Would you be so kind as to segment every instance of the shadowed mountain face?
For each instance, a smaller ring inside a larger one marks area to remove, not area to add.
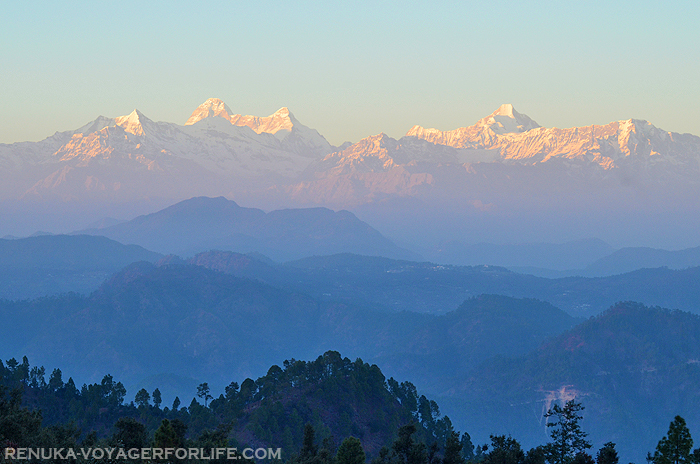
[[[280,210],[267,213],[258,209],[241,207],[234,202],[221,197],[216,198],[198,197],[178,203],[156,213],[138,217],[128,222],[97,230],[86,230],[81,233],[102,235],[124,243],[134,243],[162,253],[171,253],[187,256],[211,249],[217,249],[244,252],[259,252],[280,262],[314,255],[323,255],[344,252],[386,256],[394,258],[415,259],[417,255],[400,248],[348,211],[335,212],[325,208],[315,208]]]

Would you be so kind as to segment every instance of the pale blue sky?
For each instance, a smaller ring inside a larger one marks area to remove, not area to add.
[[[137,108],[150,118],[183,124],[195,107],[211,96],[224,99],[234,112],[265,116],[286,105],[302,123],[317,129],[334,145],[382,132],[398,138],[415,124],[447,130],[471,124],[507,102],[545,126],[570,127],[630,118],[647,119],[663,129],[700,135],[700,1],[578,2],[496,2],[314,2],[310,1],[204,2],[3,2],[0,26],[0,143],[40,139],[62,130],[74,129],[100,115],[112,117],[127,114]]]

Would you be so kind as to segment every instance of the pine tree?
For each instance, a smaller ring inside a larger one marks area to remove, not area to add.
[[[580,429],[579,421],[584,417],[577,414],[585,408],[580,404],[570,399],[563,408],[556,404],[543,416],[547,418],[554,418],[553,422],[548,421],[547,426],[552,428],[550,435],[552,441],[544,447],[546,459],[553,464],[568,464],[572,463],[576,455],[583,452],[591,447],[590,443],[586,440],[587,434]]]
[[[336,458],[337,464],[365,464],[366,458],[364,450],[359,439],[351,436],[344,439],[337,451]]]
[[[150,398],[150,394],[143,388],[137,392],[135,396],[135,400],[136,404],[140,407],[147,407],[149,404]]]
[[[206,382],[201,384],[200,384],[197,389],[197,396],[203,399],[205,403],[205,407],[207,407],[208,401],[209,400],[213,398],[210,394],[210,388]]]
[[[585,452],[580,452],[575,455],[575,456],[572,462],[572,464],[596,464],[595,461],[592,456]]]
[[[615,448],[615,443],[609,442],[604,444],[597,454],[596,461],[597,464],[618,464],[619,460],[619,457]]]
[[[464,432],[461,438],[462,451],[461,454],[463,458],[467,461],[473,460],[475,456],[474,452],[475,448],[471,440],[470,435],[466,432]]]
[[[175,448],[179,446],[179,438],[175,430],[167,419],[163,419],[159,428],[155,431],[154,436],[154,446],[161,448]]]
[[[546,459],[545,458],[545,454],[544,447],[541,445],[534,448],[530,449],[527,453],[523,462],[523,464],[545,464]]]
[[[21,446],[34,445],[38,441],[41,430],[42,417],[40,411],[30,411],[26,408],[21,406],[22,398],[22,390],[20,387],[13,389],[7,396],[6,387],[0,385],[0,448],[11,444],[14,447]]]
[[[413,440],[412,435],[418,430],[415,424],[410,424],[400,427],[398,433],[398,437],[392,446],[392,450],[399,464],[425,464],[427,461],[427,450],[425,444],[416,442]]]
[[[694,463],[694,458],[691,453],[693,442],[685,421],[682,417],[676,416],[673,422],[671,422],[667,436],[663,437],[658,444],[655,452],[651,459],[654,464],[677,464]]]
[[[55,392],[62,388],[64,384],[62,377],[62,371],[59,369],[54,369],[50,376],[48,386],[51,391]]]
[[[116,430],[110,441],[114,445],[121,446],[126,449],[137,448],[142,448],[148,445],[148,434],[145,426],[131,417],[123,417],[118,419],[114,426]]]
[[[317,455],[318,451],[318,447],[315,443],[315,432],[313,427],[311,424],[307,423],[304,429],[303,443],[300,451],[299,458],[301,462],[309,460]]]
[[[491,435],[490,438],[492,443],[490,451],[485,455],[484,464],[522,464],[525,458],[525,454],[522,449],[518,441],[509,436],[501,435],[497,436]]]
[[[462,455],[463,446],[461,442],[459,433],[452,431],[448,436],[445,445],[445,450],[443,460],[443,464],[464,464],[465,460]]]
[[[154,404],[154,406],[158,409],[160,409],[160,405],[162,402],[162,396],[160,391],[157,387],[153,392],[152,396]]]

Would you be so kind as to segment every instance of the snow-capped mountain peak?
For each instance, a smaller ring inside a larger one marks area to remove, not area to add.
[[[519,133],[540,127],[536,122],[527,116],[516,111],[512,104],[503,104],[495,111],[490,115],[478,121],[476,126],[491,129],[495,134],[515,133]]]
[[[496,115],[507,116],[513,118],[515,118],[514,112],[517,113],[514,109],[512,104],[503,104],[491,115]]]
[[[197,108],[191,115],[185,125],[190,126],[208,118],[217,117],[224,119],[234,126],[247,127],[258,135],[271,134],[282,144],[282,149],[301,154],[306,157],[314,158],[331,152],[333,148],[316,130],[306,127],[297,120],[287,107],[283,107],[269,116],[263,117],[249,115],[233,114],[229,107],[221,100],[216,98],[210,98]]]
[[[282,119],[294,119],[294,117],[291,113],[287,107],[283,107],[281,108],[271,115],[271,117],[275,118],[276,117]]]
[[[282,107],[270,116],[265,117],[261,117],[237,114],[232,116],[230,120],[232,124],[240,126],[245,126],[249,127],[254,131],[259,134],[263,132],[274,134],[280,131],[291,132],[295,125],[298,121],[293,116],[287,107]]]
[[[135,109],[128,115],[115,118],[115,124],[123,128],[127,132],[140,136],[146,135],[145,133],[143,125],[152,122],[139,111]]]
[[[499,137],[506,137],[524,133],[540,127],[536,122],[527,116],[516,111],[512,104],[504,104],[491,114],[479,120],[476,124],[448,131],[443,131],[433,128],[427,129],[419,125],[414,126],[407,132],[406,136],[421,138],[437,144],[452,146],[458,148],[483,148],[492,146]]]
[[[232,112],[228,106],[221,99],[215,98],[209,98],[202,104],[195,109],[185,124],[186,125],[192,125],[205,118],[212,117],[221,117],[230,121]]]

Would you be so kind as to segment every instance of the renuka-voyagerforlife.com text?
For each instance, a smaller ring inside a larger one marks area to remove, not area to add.
[[[153,459],[195,459],[204,460],[223,459],[232,460],[247,459],[252,460],[281,459],[281,448],[245,448],[240,452],[235,448],[133,448],[129,449],[110,447],[112,448],[101,448],[5,448],[4,453],[5,460],[53,459],[57,460],[76,459],[80,457],[84,459],[122,459],[126,460]]]

